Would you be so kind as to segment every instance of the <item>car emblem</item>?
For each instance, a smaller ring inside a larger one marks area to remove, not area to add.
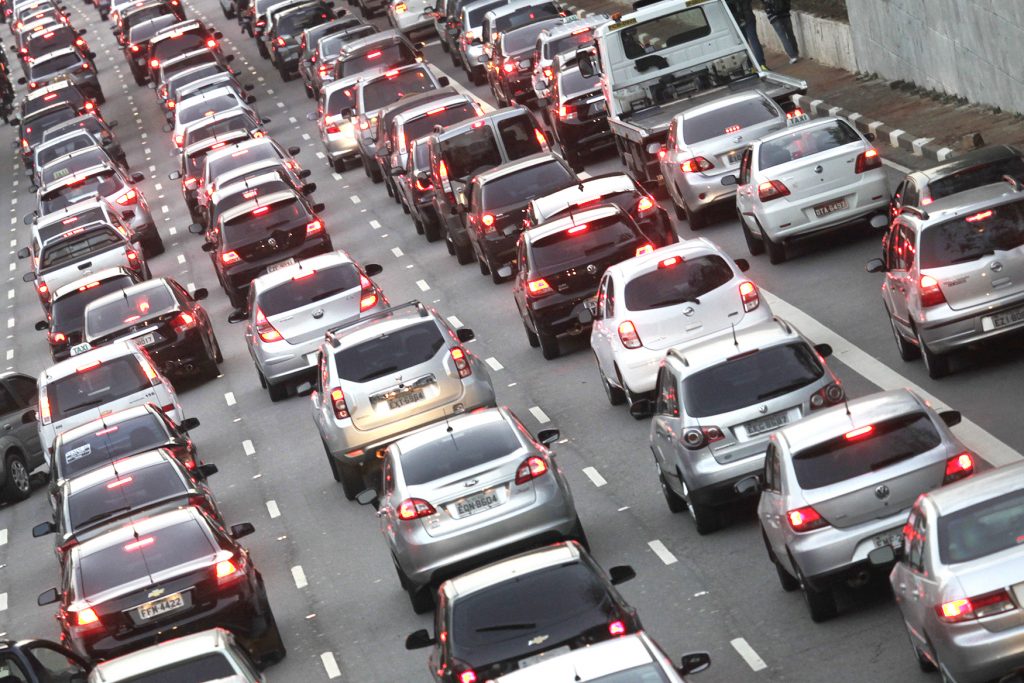
[[[465,482],[464,481],[464,486],[466,487],[470,487],[474,486],[479,483],[477,479],[472,479]]]
[[[1003,265],[998,261],[994,261],[989,264],[990,271],[991,270],[994,272],[999,272],[1003,269]]]
[[[528,641],[528,646],[541,645],[551,636],[547,635],[538,635]]]
[[[688,317],[692,316],[695,312],[694,308],[688,306],[682,311],[684,315]]]
[[[815,173],[819,174],[823,173],[823,168],[821,165],[817,165],[814,169]]]
[[[596,274],[597,270],[597,268],[594,264],[590,264],[586,267],[586,271],[590,274]]]
[[[743,136],[742,135],[738,135],[740,136],[735,137],[733,141],[737,143],[741,142],[743,140]]]
[[[761,414],[765,414],[768,412],[768,408],[766,404],[760,406],[758,410]]]
[[[267,240],[267,245],[273,248],[277,248],[278,244],[275,238],[272,237]]]
[[[890,494],[890,488],[886,485],[882,484],[875,488],[875,494],[877,498],[882,499],[887,498]]]
[[[312,317],[316,319],[318,319],[322,318],[324,314],[324,310],[322,308],[318,308],[312,312]]]
[[[151,599],[160,597],[165,593],[165,589],[161,588],[156,588],[148,593],[147,597]]]

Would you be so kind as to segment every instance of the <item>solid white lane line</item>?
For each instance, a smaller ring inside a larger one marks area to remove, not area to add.
[[[678,560],[661,541],[656,539],[647,543],[651,549],[665,565],[670,565],[676,563]]]
[[[448,322],[453,326],[457,328],[463,327],[463,324],[459,318],[453,315],[447,318]]]
[[[591,481],[596,487],[601,487],[607,484],[607,482],[602,475],[598,472],[596,468],[591,466],[583,468],[583,472]]]
[[[280,511],[278,505],[275,500],[268,500],[266,504],[270,518],[274,519],[280,516]]]
[[[332,652],[325,652],[320,655],[321,661],[329,679],[339,678],[342,675],[334,656]]]
[[[542,425],[550,421],[549,417],[547,416],[541,408],[537,406],[529,407],[529,411]]]
[[[416,280],[416,284],[422,292],[429,291],[430,287],[425,280]]]
[[[300,589],[306,587],[308,584],[304,571],[300,564],[291,568],[291,571],[296,587]]]
[[[250,456],[255,454],[255,449],[251,440],[246,439],[242,443],[243,450],[246,455]]]
[[[391,251],[396,258],[401,258],[404,254],[400,247],[396,247],[391,249]]]
[[[747,642],[743,637],[731,640],[730,643],[737,652],[754,672],[758,672],[767,668],[767,664],[764,661]]]
[[[233,392],[226,392],[224,395],[227,406],[232,406],[236,404],[236,400]]]
[[[504,367],[495,357],[490,357],[484,360],[494,371],[501,371]]]

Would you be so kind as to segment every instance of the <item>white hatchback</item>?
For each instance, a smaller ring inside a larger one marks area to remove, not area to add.
[[[762,300],[757,286],[741,274],[750,267],[744,259],[733,260],[710,240],[699,238],[679,242],[613,265],[606,270],[599,286],[594,311],[591,341],[605,390],[612,405],[622,404],[628,397],[630,403],[654,390],[660,361],[671,347],[732,327],[737,329],[771,319],[772,313],[768,304]]]

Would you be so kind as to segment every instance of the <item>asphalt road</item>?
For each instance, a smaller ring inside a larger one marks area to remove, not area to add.
[[[909,651],[897,609],[885,590],[867,588],[844,596],[841,616],[823,625],[812,624],[799,593],[784,594],[767,559],[751,509],[737,510],[733,524],[709,537],[698,537],[687,515],[670,515],[659,491],[647,442],[647,426],[606,403],[585,338],[563,346],[564,357],[549,363],[527,345],[508,284],[495,286],[472,266],[458,267],[441,243],[427,244],[397,206],[357,168],[335,176],[322,158],[315,126],[304,117],[313,108],[298,79],[284,84],[213,0],[190,3],[191,13],[219,27],[245,81],[256,84],[257,108],[272,120],[268,131],[284,145],[301,145],[300,162],[312,171],[332,241],[364,263],[382,263],[385,272],[377,278],[393,303],[417,297],[476,330],[478,338],[469,348],[488,362],[499,397],[532,428],[558,426],[565,441],[557,446],[558,462],[567,474],[596,557],[605,566],[632,563],[639,577],[621,588],[655,639],[673,656],[692,650],[710,651],[714,665],[694,681],[925,681]],[[197,237],[187,234],[188,216],[176,182],[166,179],[177,163],[151,91],[135,86],[113,37],[91,8],[72,0],[75,25],[87,27],[109,102],[101,108],[126,148],[132,168],[149,176],[142,185],[169,249],[151,262],[152,272],[212,291],[208,303],[225,357],[221,377],[204,384],[178,387],[185,412],[203,421],[194,434],[202,457],[221,469],[211,482],[228,524],[251,520],[258,531],[246,540],[265,579],[290,655],[267,673],[274,681],[407,681],[427,679],[426,651],[406,652],[405,634],[431,625],[429,617],[415,617],[393,571],[372,510],[348,502],[330,476],[304,395],[273,405],[261,387],[243,344],[241,327],[226,324],[230,308]],[[751,276],[773,296],[774,307],[816,341],[830,341],[838,352],[831,362],[853,397],[882,387],[916,385],[939,401],[962,410],[970,422],[959,430],[970,445],[991,462],[1007,462],[1024,448],[1024,427],[1019,419],[1020,342],[990,348],[956,364],[956,374],[939,382],[929,380],[921,364],[899,361],[879,297],[880,277],[863,272],[864,261],[878,254],[880,233],[853,227],[844,234],[810,242],[786,264],[772,268],[765,257],[752,258]],[[27,501],[0,509],[0,630],[7,637],[57,637],[52,607],[36,607],[36,596],[56,583],[52,538],[32,539],[30,529],[49,514],[42,490]],[[43,334],[31,328],[43,315],[31,286],[20,281],[27,264],[13,255],[29,238],[21,217],[34,209],[34,198],[12,146],[16,129],[0,131],[11,152],[0,183],[0,227],[9,216],[8,289],[3,365],[34,375],[49,363]],[[728,219],[699,233],[723,245],[734,257],[748,257],[736,222]],[[435,44],[426,48],[426,56],[465,87],[467,81]],[[619,168],[617,159],[606,157],[587,163],[591,174]],[[487,88],[467,88],[489,102]],[[693,236],[683,223],[680,236]]]

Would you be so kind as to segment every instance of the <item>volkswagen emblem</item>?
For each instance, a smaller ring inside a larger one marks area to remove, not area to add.
[[[695,312],[695,309],[691,307],[687,306],[682,312],[683,312],[684,316],[688,317],[692,316]]]
[[[878,499],[883,500],[890,495],[890,488],[886,485],[883,484],[876,487],[874,493]]]
[[[277,240],[272,237],[267,240],[267,245],[272,248],[276,248],[278,245]]]
[[[596,274],[597,270],[597,268],[594,264],[590,264],[586,267],[586,271],[591,275]]]
[[[478,483],[478,479],[472,479],[465,482],[464,481],[464,486],[466,487],[470,487],[474,486]]]
[[[319,309],[315,309],[312,313],[312,316],[314,319],[318,319],[322,318],[324,314],[324,310],[321,308],[317,308]]]
[[[768,408],[766,404],[762,404],[758,409],[761,414],[765,414],[768,412]]]
[[[999,272],[1003,269],[1003,265],[998,261],[994,261],[989,264],[990,270],[994,272]]]

